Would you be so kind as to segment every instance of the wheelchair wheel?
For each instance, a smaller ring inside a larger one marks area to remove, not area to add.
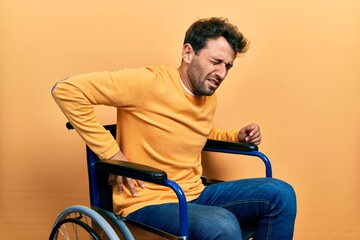
[[[83,206],[71,206],[62,211],[56,220],[49,239],[52,240],[60,240],[64,239],[69,240],[73,239],[80,240],[84,239],[107,240],[119,240],[119,238],[114,230],[110,225],[100,214],[93,210],[87,207]]]

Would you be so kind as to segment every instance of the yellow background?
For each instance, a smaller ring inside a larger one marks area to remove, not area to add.
[[[238,128],[252,121],[262,125],[263,141],[261,148],[272,160],[275,177],[288,181],[296,189],[298,200],[298,213],[294,239],[360,239],[360,9],[360,0],[305,0],[299,1],[277,0],[241,1],[234,0],[210,1],[177,1],[155,0],[150,1],[38,0],[6,0],[0,2],[0,161],[0,239],[47,239],[53,222],[60,211],[69,205],[76,204],[88,205],[88,195],[84,145],[76,133],[67,131],[64,126],[66,120],[50,95],[50,89],[56,81],[75,74],[103,70],[114,70],[124,67],[133,67],[161,63],[178,67],[184,33],[189,25],[198,18],[220,16],[230,18],[251,41],[251,47],[247,54],[237,60],[227,79],[218,91],[219,104],[215,124],[221,128]],[[255,176],[263,174],[263,166],[252,161],[236,162],[234,167],[229,166],[232,160],[224,159],[223,164],[217,164],[210,157],[206,171],[211,175],[226,179],[250,175]],[[113,123],[116,115],[113,109],[99,107],[97,110],[103,123]]]

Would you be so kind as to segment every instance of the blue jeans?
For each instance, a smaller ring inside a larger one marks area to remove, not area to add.
[[[198,240],[213,239],[235,240],[247,239],[250,233],[255,233],[256,240],[292,240],[296,213],[296,197],[293,188],[288,184],[280,180],[268,178],[256,178],[225,182],[207,186],[198,199],[188,202],[189,238]],[[179,212],[177,203],[164,204],[148,206],[138,210],[128,215],[128,218],[157,228],[171,233],[177,236],[179,228]]]

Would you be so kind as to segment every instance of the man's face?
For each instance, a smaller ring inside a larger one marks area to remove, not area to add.
[[[213,94],[220,85],[227,75],[229,70],[232,66],[236,56],[230,45],[228,43],[225,38],[221,37],[215,39],[209,39],[205,47],[199,51],[197,55],[194,54],[192,59],[188,66],[187,73],[190,85],[191,91],[197,96],[209,96]]]

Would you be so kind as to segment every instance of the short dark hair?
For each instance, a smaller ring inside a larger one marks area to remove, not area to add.
[[[244,53],[247,51],[249,43],[248,41],[238,29],[235,25],[231,24],[226,18],[211,17],[213,18],[200,19],[195,22],[190,26],[185,35],[184,44],[189,43],[194,50],[196,55],[201,49],[205,47],[208,40],[211,39],[215,39],[222,36],[226,39],[229,44],[236,54],[240,53]]]

